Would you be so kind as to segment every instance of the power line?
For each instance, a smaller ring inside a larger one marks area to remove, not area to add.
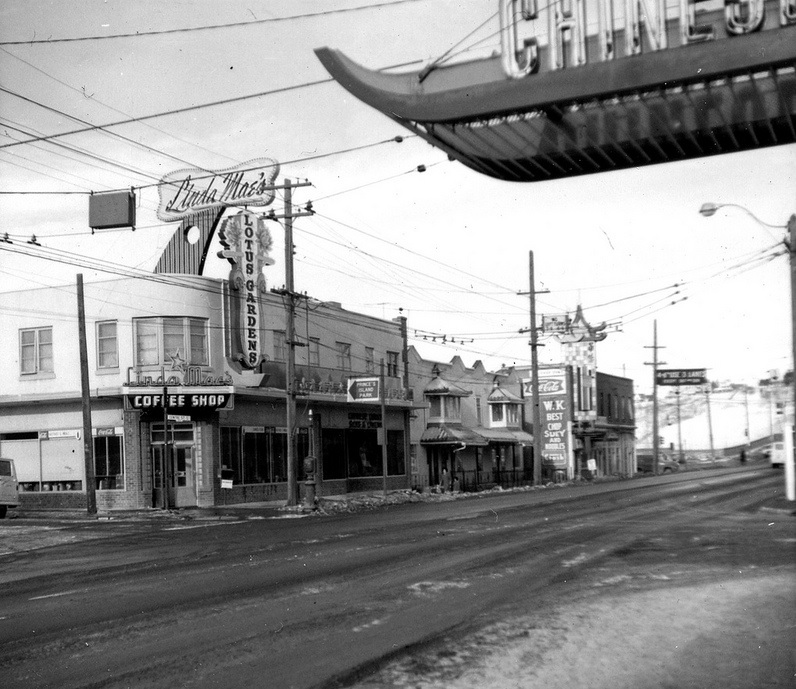
[[[314,18],[365,10],[378,9],[385,7],[417,2],[422,0],[391,0],[383,3],[362,5],[349,8],[345,8],[281,17],[273,17],[265,19],[258,19],[242,22],[237,22],[196,27],[185,27],[174,29],[157,30],[102,36],[89,36],[65,38],[58,38],[36,39],[0,42],[1,46],[53,44],[75,42],[97,41],[157,36],[246,27],[265,24],[292,21],[300,19]]]
[[[0,145],[0,149],[41,141],[46,141],[71,135],[95,131],[128,124],[142,122],[153,119],[200,110],[207,108],[219,106],[292,91],[334,81],[331,77],[309,82],[277,88],[266,91],[190,106],[112,122],[100,125],[96,125],[12,143]],[[15,95],[1,86],[0,90]]]
[[[194,167],[198,167],[190,162],[130,138],[112,131],[108,131],[101,127],[100,130],[104,133],[152,153],[168,158],[180,163]],[[54,113],[68,118],[76,122],[86,125],[93,128],[93,124],[87,121],[18,93],[0,86],[0,90],[26,102]],[[151,175],[147,174],[146,176],[158,179],[158,175]],[[32,140],[28,140],[20,143],[28,143]],[[49,136],[47,142],[52,143]]]

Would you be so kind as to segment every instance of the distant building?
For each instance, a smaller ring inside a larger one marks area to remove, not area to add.
[[[532,483],[532,439],[526,419],[520,378],[511,369],[495,373],[488,372],[479,360],[469,369],[457,355],[448,364],[423,359],[414,348],[409,347],[409,361],[413,398],[417,406],[413,414],[411,430],[412,484],[419,488],[475,490],[501,485],[505,487]]]

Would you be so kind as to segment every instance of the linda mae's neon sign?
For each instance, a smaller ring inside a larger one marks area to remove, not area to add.
[[[646,50],[658,51],[670,48],[671,24],[679,25],[679,46],[716,39],[715,26],[697,23],[697,5],[711,4],[702,0],[678,0],[677,14],[667,16],[666,0],[624,0],[622,22],[615,19],[613,0],[597,0],[589,6],[596,6],[596,17],[587,16],[586,0],[551,0],[544,8],[547,12],[547,44],[546,69],[555,70],[587,64],[587,28],[596,23],[598,40],[597,56],[599,61],[609,61],[616,57],[637,55]],[[519,21],[530,21],[538,19],[540,12],[538,0],[499,0],[502,68],[509,78],[522,78],[540,70],[539,44],[536,37],[520,37]],[[724,30],[729,37],[751,34],[763,28],[765,20],[765,0],[724,0]],[[791,0],[779,0],[779,26],[786,26],[796,23],[796,4]],[[617,36],[621,30],[623,37],[620,44]]]
[[[203,210],[235,205],[267,206],[273,201],[275,193],[274,181],[279,171],[279,164],[270,158],[259,158],[225,170],[214,172],[198,169],[184,169],[167,174],[162,178],[159,186],[160,202],[157,214],[158,218],[165,222],[176,221]]]

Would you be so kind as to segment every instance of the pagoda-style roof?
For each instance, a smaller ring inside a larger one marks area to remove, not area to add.
[[[560,342],[564,343],[585,342],[596,342],[604,340],[607,336],[606,328],[607,324],[605,323],[595,326],[590,325],[586,320],[581,305],[577,305],[576,313],[569,326],[567,331],[556,335]]]
[[[712,38],[684,44],[683,18],[670,18],[666,25],[669,47],[654,50],[648,44],[640,54],[622,55],[624,28],[615,29],[612,59],[602,58],[597,36],[586,37],[583,63],[563,68],[550,68],[551,56],[544,37],[538,47],[538,70],[518,78],[507,75],[505,55],[451,65],[432,64],[420,71],[396,74],[366,69],[337,50],[322,47],[314,52],[332,76],[349,92],[471,168],[489,176],[512,181],[538,181],[754,149],[796,142],[796,75],[796,25],[781,26],[778,2],[766,2],[765,20],[758,29],[731,36],[723,9],[698,14],[700,26],[713,31]]]
[[[496,386],[495,386],[490,393],[487,399],[487,403],[522,403],[523,399],[517,395],[506,389]]]
[[[435,376],[431,381],[423,390],[424,395],[442,395],[463,397],[470,396],[472,392],[442,379],[437,372]]]

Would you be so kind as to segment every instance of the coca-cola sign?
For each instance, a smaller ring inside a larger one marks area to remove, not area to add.
[[[215,172],[198,169],[185,169],[169,173],[162,178],[159,186],[160,202],[157,214],[158,218],[165,222],[177,221],[194,213],[212,208],[231,206],[267,206],[273,201],[275,193],[274,181],[279,171],[279,164],[270,158],[259,158],[228,169]]]
[[[539,379],[539,395],[552,394],[556,394],[562,392],[564,389],[564,381],[560,379]]]

